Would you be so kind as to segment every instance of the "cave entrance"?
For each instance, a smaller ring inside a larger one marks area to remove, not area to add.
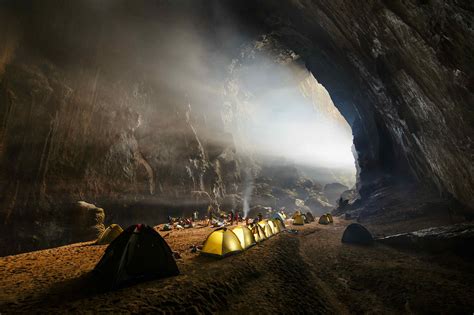
[[[290,51],[279,49],[275,43],[265,38],[244,48],[239,58],[232,61],[225,87],[225,93],[228,97],[227,108],[234,116],[226,123],[226,128],[233,135],[237,151],[246,156],[250,156],[260,166],[254,183],[258,192],[253,194],[258,200],[249,201],[249,206],[263,204],[275,206],[270,196],[276,197],[276,208],[284,207],[293,210],[304,205],[305,200],[318,205],[313,205],[315,212],[337,206],[337,201],[342,192],[355,186],[357,174],[356,165],[356,154],[353,148],[353,139],[351,127],[335,106],[328,92],[306,68],[297,55]],[[280,196],[275,195],[293,194],[296,200],[282,203]],[[246,194],[248,183],[243,182],[244,207],[246,207]],[[260,194],[267,194],[267,198],[261,198]],[[312,185],[309,189],[303,185]]]

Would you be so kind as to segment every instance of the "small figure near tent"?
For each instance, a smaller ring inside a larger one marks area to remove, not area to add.
[[[116,288],[137,282],[178,275],[179,271],[170,248],[166,242],[157,231],[147,225],[139,224],[130,226],[117,237],[107,248],[99,263],[95,266],[94,270],[102,280],[105,287],[112,288]]]

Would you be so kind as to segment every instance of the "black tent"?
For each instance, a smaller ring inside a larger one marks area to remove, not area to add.
[[[115,288],[135,282],[178,275],[179,271],[170,248],[161,235],[152,228],[146,225],[138,224],[129,227],[118,236],[107,248],[103,256],[94,269],[99,275],[104,282],[104,287],[108,287]]]
[[[371,234],[365,227],[361,225],[356,223],[351,223],[346,229],[343,234],[341,242],[345,243],[365,245],[371,245],[373,242],[373,238]]]
[[[315,219],[312,213],[311,212],[307,212],[305,215],[306,219],[307,222],[304,223],[310,223],[315,221]]]

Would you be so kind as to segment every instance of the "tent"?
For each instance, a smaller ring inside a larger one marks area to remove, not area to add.
[[[328,218],[331,224],[332,223],[334,222],[332,215],[329,213],[326,214],[326,215]]]
[[[204,243],[201,253],[207,255],[219,257],[223,257],[243,251],[239,238],[230,230],[224,227],[225,228],[220,228],[212,232],[207,238]]]
[[[296,210],[292,217],[292,219],[294,219],[302,215],[301,214],[301,213],[298,209],[297,212]]]
[[[327,215],[324,215],[320,216],[318,223],[324,225],[328,225],[330,222],[329,217]]]
[[[270,227],[272,231],[272,234],[276,234],[280,231],[277,231],[277,229],[273,221],[271,220],[267,220],[267,223]]]
[[[314,222],[315,220],[315,219],[312,213],[311,212],[307,212],[305,216],[306,216],[306,219],[307,223]]]
[[[355,223],[351,223],[346,229],[343,234],[341,242],[346,243],[357,244],[364,245],[371,245],[373,242],[373,237],[369,231],[363,226],[359,224]]]
[[[284,230],[285,230],[285,226],[284,225],[280,220],[276,219],[274,219],[274,222],[277,227],[278,225],[278,228],[280,232]]]
[[[300,214],[298,215],[294,215],[293,218],[293,225],[304,225],[304,217]]]
[[[115,224],[112,224],[101,234],[96,242],[97,245],[104,245],[109,244],[119,236],[123,231],[123,230],[119,225]]]
[[[266,239],[267,238],[264,231],[263,230],[259,224],[252,224],[249,226],[256,241],[256,242],[260,242]]]
[[[265,234],[266,237],[269,238],[274,234],[272,229],[268,223],[267,219],[262,221],[259,221],[258,223],[263,230]]]
[[[272,222],[274,226],[275,235],[276,234],[277,234],[281,232],[281,221],[277,219],[272,219],[271,223]]]
[[[243,249],[246,249],[256,244],[256,241],[252,232],[248,227],[244,226],[236,226],[232,231],[238,238],[240,242]]]
[[[279,212],[277,212],[271,217],[274,219],[278,219],[284,226],[285,218],[286,216],[283,214]]]
[[[103,256],[99,262],[95,267],[94,271],[101,277],[104,282],[106,287],[115,288],[135,282],[178,275],[179,271],[170,248],[164,239],[152,228],[146,225],[139,224],[130,226],[117,237],[107,248]]]

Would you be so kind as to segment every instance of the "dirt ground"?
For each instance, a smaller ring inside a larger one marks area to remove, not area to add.
[[[162,232],[172,249],[181,253],[182,258],[177,261],[182,274],[176,277],[152,281],[114,291],[104,292],[97,289],[97,281],[90,272],[103,254],[106,246],[97,246],[85,243],[0,258],[0,313],[63,313],[67,312],[80,313],[140,313],[146,312],[163,313],[264,313],[290,314],[319,313],[361,313],[372,314],[411,313],[472,314],[474,310],[474,265],[453,256],[435,256],[403,252],[379,245],[368,247],[341,244],[340,239],[347,222],[336,218],[335,225],[324,226],[314,223],[299,227],[289,227],[298,230],[297,234],[284,232],[240,254],[220,260],[194,254],[189,251],[189,245],[202,243],[211,230],[207,227],[180,231]]]

